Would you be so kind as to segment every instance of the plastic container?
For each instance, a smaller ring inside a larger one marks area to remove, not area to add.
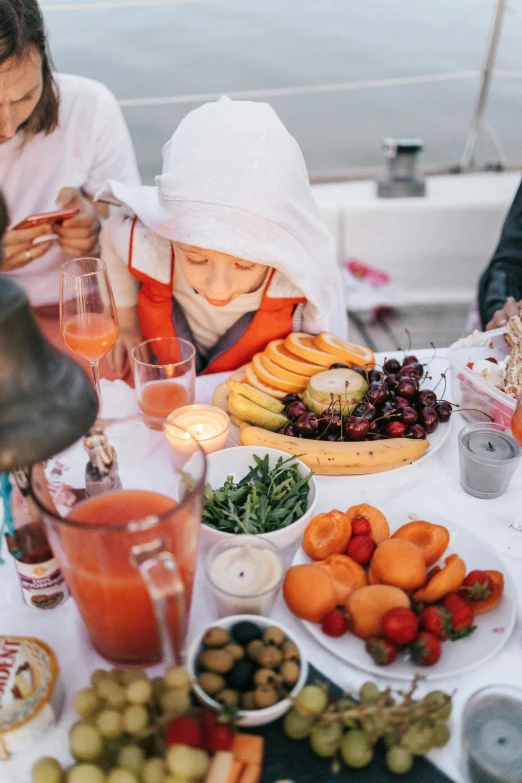
[[[508,427],[516,406],[516,400],[491,384],[467,367],[468,363],[493,357],[499,361],[504,361],[511,351],[504,340],[505,329],[498,329],[488,332],[480,333],[455,343],[448,349],[447,357],[450,364],[451,390],[450,401],[466,410],[461,413],[462,417],[468,422],[489,421]]]

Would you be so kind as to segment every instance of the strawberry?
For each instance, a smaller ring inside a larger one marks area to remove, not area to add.
[[[234,729],[232,723],[211,710],[205,709],[202,713],[203,740],[201,746],[205,750],[211,754],[221,751],[227,751],[231,749],[234,739]]]
[[[491,597],[495,589],[495,585],[493,580],[487,572],[480,570],[473,570],[466,576],[460,589],[459,594],[464,600],[473,602],[485,600]]]
[[[322,622],[321,629],[327,635],[333,637],[339,637],[348,631],[348,621],[345,613],[339,609],[334,609],[326,614]]]
[[[355,517],[352,521],[352,536],[359,536],[363,535],[367,536],[371,535],[371,528],[370,524],[368,520],[362,517]]]
[[[411,646],[411,657],[415,663],[425,666],[430,666],[436,663],[439,659],[441,655],[441,644],[438,638],[430,632],[422,631],[416,637]]]
[[[375,637],[370,637],[366,642],[365,648],[366,650],[377,664],[383,666],[389,665],[396,660],[398,651],[396,645],[388,639]]]
[[[419,620],[420,627],[424,630],[429,632],[441,640],[446,640],[449,636],[452,630],[451,615],[444,607],[435,605],[427,607],[420,615]]]
[[[474,364],[475,363],[470,361],[465,365],[471,370],[473,370]]]
[[[385,615],[382,621],[382,627],[383,635],[388,639],[401,646],[408,644],[414,639],[418,631],[419,625],[419,621],[414,612],[409,609],[402,607],[395,607],[388,611]]]
[[[195,719],[186,716],[182,716],[172,720],[167,724],[165,734],[165,740],[168,747],[177,744],[182,744],[194,747],[201,747],[203,736],[202,727]]]
[[[465,601],[456,593],[450,593],[443,598],[443,608],[450,614],[451,620],[451,631],[449,635],[452,640],[463,638],[471,634],[477,628],[473,624],[474,612],[470,604]]]
[[[351,538],[345,553],[358,563],[362,565],[365,565],[369,563],[377,546],[377,545],[374,539],[367,535],[358,535]]]

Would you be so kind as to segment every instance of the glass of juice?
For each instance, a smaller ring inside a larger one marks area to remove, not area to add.
[[[87,360],[91,365],[95,387],[100,397],[99,370],[99,361],[113,346],[119,335],[118,319],[112,289],[105,262],[98,258],[78,258],[63,264],[60,269],[60,325],[62,337],[66,345],[79,356]]]
[[[132,354],[134,365],[134,378],[139,408],[143,414],[164,419],[175,409],[194,403],[195,391],[195,348],[189,341],[172,337],[158,337],[143,342],[134,347]]]
[[[32,494],[42,514],[50,543],[96,650],[110,661],[122,664],[146,665],[159,661],[182,663],[201,526],[206,456],[195,439],[190,448],[176,452],[168,442],[162,430],[151,426],[162,422],[136,415],[127,419],[99,421],[84,440],[89,443],[88,463],[83,440],[61,455],[59,460],[72,470],[62,475],[74,475],[76,486],[64,485],[57,487],[51,460],[46,467],[47,482],[44,488],[33,470],[30,483]],[[180,430],[180,436],[187,438],[188,433]]]

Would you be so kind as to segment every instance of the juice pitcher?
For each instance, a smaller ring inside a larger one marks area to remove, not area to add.
[[[163,421],[136,415],[130,419],[98,421],[87,437],[46,465],[46,483],[33,471],[30,477],[32,494],[42,513],[50,542],[94,646],[101,655],[113,662],[124,664],[150,664],[161,660],[182,663],[199,541],[206,464],[204,454],[197,441],[180,429],[181,450],[172,449],[163,432]]]

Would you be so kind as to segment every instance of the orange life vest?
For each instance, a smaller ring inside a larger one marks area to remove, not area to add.
[[[259,308],[243,333],[236,342],[214,358],[210,362],[200,374],[204,374],[233,371],[250,361],[257,352],[263,351],[267,344],[272,340],[286,337],[292,330],[292,323],[295,307],[307,301],[304,297],[274,298],[267,294],[274,271],[272,271]],[[174,305],[172,284],[174,272],[174,252],[171,246],[171,258],[170,279],[168,283],[160,282],[132,267],[134,231],[137,219],[134,218],[131,230],[129,246],[128,267],[131,272],[141,283],[138,301],[138,311],[141,328],[146,339],[157,337],[177,337],[174,321]]]

